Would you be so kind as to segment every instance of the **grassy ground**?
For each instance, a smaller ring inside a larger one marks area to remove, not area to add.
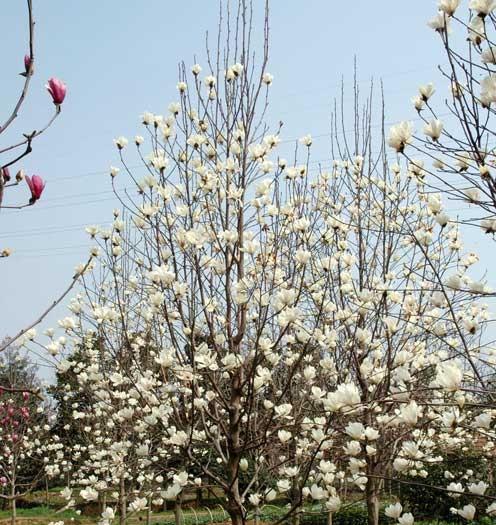
[[[92,525],[98,522],[97,508],[90,508],[81,514],[71,510],[61,512],[57,511],[64,506],[65,502],[60,495],[60,489],[51,489],[48,494],[44,491],[35,492],[26,497],[17,510],[17,525],[47,525],[51,522],[63,521],[68,525]],[[227,515],[220,507],[208,509],[204,507],[200,509],[185,508],[183,512],[183,525],[208,525],[212,524],[221,525],[229,523]],[[268,525],[284,514],[284,507],[266,506],[263,511],[259,525]],[[174,512],[172,511],[153,512],[151,518],[152,525],[174,525]],[[143,525],[146,521],[146,513],[140,513],[131,517],[127,520],[128,525]],[[8,525],[10,521],[10,512],[6,510],[0,510],[0,525]],[[450,523],[440,522],[416,521],[414,525],[454,525]],[[351,520],[346,520],[347,525],[353,525],[355,521],[354,517],[350,516]],[[363,516],[360,516],[358,522],[362,523]],[[359,512],[360,505],[356,508]],[[496,524],[496,520],[491,523]]]

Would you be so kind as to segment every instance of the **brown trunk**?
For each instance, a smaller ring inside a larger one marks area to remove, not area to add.
[[[327,525],[332,525],[333,521],[333,513],[331,512],[329,512],[327,518]]]
[[[183,525],[184,522],[182,508],[182,495],[180,494],[176,500],[174,509],[175,525]]]
[[[378,489],[377,480],[369,477],[366,488],[367,507],[368,521],[368,525],[379,525],[379,504]]]
[[[12,480],[11,487],[11,519],[10,521],[11,525],[16,525],[16,519],[17,515],[16,510],[15,486],[15,482],[13,481]]]
[[[152,498],[151,495],[148,499],[148,502],[146,514],[146,525],[151,525],[151,520],[152,502]]]
[[[10,521],[11,525],[16,525],[16,500],[14,499],[12,499],[11,504],[11,519]]]
[[[127,515],[127,506],[125,486],[125,481],[123,477],[120,479],[119,496],[119,525],[124,525],[126,521]]]
[[[291,518],[292,525],[300,525],[300,514],[301,510],[299,506],[298,509],[297,507],[292,515],[292,520]]]
[[[241,386],[242,382],[242,368],[233,378],[231,386],[231,394],[229,410],[229,434],[227,437],[228,444],[229,458],[227,465],[228,478],[230,490],[226,493],[228,502],[227,510],[231,519],[232,525],[244,525],[245,519],[242,508],[241,498],[239,490],[239,464],[241,457],[241,443],[240,439],[241,427],[241,404],[242,390]]]
[[[229,508],[228,511],[229,515],[231,519],[231,525],[244,525],[244,518],[239,508],[237,507],[234,509]]]
[[[203,491],[201,487],[198,487],[196,491],[196,505],[199,509],[203,504]]]
[[[49,492],[48,479],[49,478],[45,477],[45,502],[47,509],[49,506]]]

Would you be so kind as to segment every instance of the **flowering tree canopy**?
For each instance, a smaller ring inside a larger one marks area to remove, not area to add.
[[[109,229],[88,227],[94,260],[82,277],[83,287],[69,306],[71,314],[58,322],[75,352],[67,356],[52,334],[47,349],[60,356],[59,375],[71,374],[66,396],[83,437],[68,450],[78,462],[66,498],[73,505],[72,489],[78,487],[84,500],[95,500],[108,493],[119,499],[119,518],[179,497],[186,487],[213,486],[222,489],[222,501],[234,525],[245,523],[262,505],[279,497],[289,502],[288,514],[298,515],[306,497],[320,503],[331,515],[339,509],[347,484],[365,492],[370,524],[378,524],[380,495],[385,479],[429,484],[429,467],[438,464],[449,451],[471,446],[476,436],[483,436],[485,452],[494,449],[492,411],[481,406],[481,396],[492,396],[488,380],[496,360],[481,338],[488,315],[487,306],[477,299],[486,286],[468,274],[478,255],[464,252],[459,230],[444,214],[441,196],[426,191],[422,167],[415,163],[389,163],[385,135],[371,136],[372,98],[354,114],[355,130],[349,141],[336,126],[333,147],[336,159],[331,170],[310,174],[312,137],[302,137],[291,162],[280,156],[282,128],[271,129],[265,118],[273,76],[268,73],[268,22],[266,6],[262,57],[254,63],[248,5],[240,0],[236,16],[226,13],[229,30],[225,45],[207,53],[207,65],[181,66],[177,101],[169,105],[169,115],[142,114],[143,133],[133,141],[147,175],[132,173],[128,159],[129,142],[124,136],[114,140],[125,172],[137,191],[121,194],[114,185],[120,169],[111,169],[112,185],[122,205]],[[461,515],[496,510],[483,479],[475,479],[472,504],[453,511]],[[389,145],[402,152],[410,142],[410,128],[404,124],[390,132]],[[413,523],[413,516],[398,503],[388,507],[387,514],[403,524]],[[111,505],[102,513],[102,523],[109,523],[117,514]],[[429,487],[457,495],[457,487]]]

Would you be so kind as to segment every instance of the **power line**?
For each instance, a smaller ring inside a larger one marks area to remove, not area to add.
[[[77,197],[81,197],[113,193],[114,190],[104,190],[102,191],[85,193],[81,194],[81,193],[68,194],[47,199],[42,202],[50,202]],[[51,179],[47,182],[56,182],[62,180],[72,179],[72,180],[91,175],[109,173],[108,171],[96,171],[84,173],[71,177],[66,177]],[[325,132],[313,135],[312,136],[312,140],[335,135],[335,132]],[[302,137],[294,137],[292,138],[280,141],[283,144],[296,142]],[[350,133],[355,130],[351,128],[346,130],[338,130],[337,134],[342,135],[346,133]],[[315,164],[327,160],[335,160],[331,157],[319,160],[311,161],[308,164]],[[128,166],[128,169],[147,168],[143,164]],[[389,121],[384,123],[385,126],[389,126],[399,122],[396,120],[394,121]],[[383,123],[371,126],[369,128],[374,129],[382,128]],[[442,117],[451,116],[451,113],[446,113],[437,116]],[[129,187],[118,188],[120,191],[133,189]],[[423,121],[419,116],[418,118],[410,119],[410,121]],[[43,209],[50,209],[56,206],[47,206]]]

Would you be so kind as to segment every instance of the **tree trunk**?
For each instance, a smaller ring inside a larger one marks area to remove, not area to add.
[[[146,525],[151,525],[151,521],[152,503],[152,498],[151,495],[148,499],[148,502],[146,516]]]
[[[327,521],[327,525],[332,525],[333,521],[333,514],[332,512],[328,512]]]
[[[367,507],[368,521],[368,525],[379,525],[379,505],[378,488],[377,479],[369,478],[367,482],[366,491]]]
[[[292,515],[292,520],[291,518],[292,525],[300,525],[300,520],[301,508],[299,507],[297,507]]]
[[[11,519],[10,521],[11,525],[16,525],[16,516],[17,518],[16,509],[15,486],[15,483],[16,482],[12,481],[11,486]]]
[[[196,491],[196,505],[199,509],[203,504],[203,491],[201,487],[198,487]]]
[[[176,500],[174,508],[175,525],[183,525],[184,522],[182,508],[182,494],[179,494],[179,495]]]
[[[241,429],[241,405],[243,373],[241,368],[233,378],[231,385],[231,394],[229,406],[229,432],[227,437],[229,457],[227,465],[228,478],[230,490],[226,493],[228,502],[227,510],[231,519],[232,525],[245,525],[245,519],[242,508],[241,497],[239,490],[239,464],[241,457],[241,441],[240,437]]]
[[[49,492],[48,479],[49,478],[45,477],[45,502],[47,509],[49,506]]]
[[[229,507],[228,512],[231,519],[231,525],[244,525],[244,519],[242,514],[239,508],[236,505],[236,508],[233,508]]]
[[[125,487],[125,481],[122,476],[120,480],[119,493],[119,525],[124,525],[126,521],[127,515],[127,505]]]
[[[16,525],[16,502],[15,498],[11,500],[11,519],[10,521],[11,525]]]

